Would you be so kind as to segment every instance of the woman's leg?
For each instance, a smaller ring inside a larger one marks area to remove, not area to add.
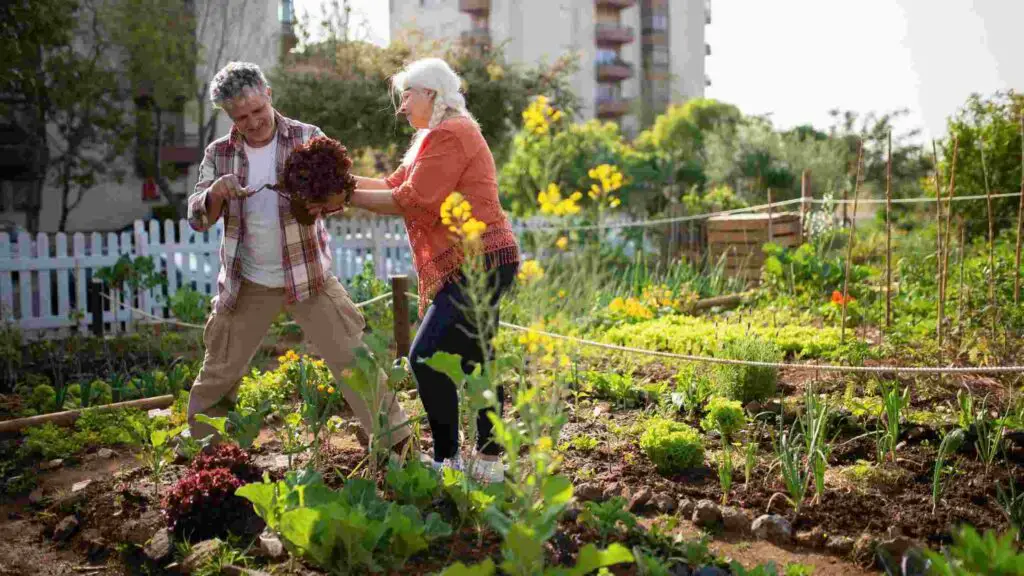
[[[498,418],[502,418],[505,399],[504,388],[499,384],[496,388],[496,407],[491,407],[480,410],[477,416],[477,450],[484,455],[493,456],[500,456],[502,452],[502,447],[493,440],[493,425],[488,414],[495,413]],[[500,321],[500,300],[513,284],[518,270],[518,264],[509,264],[492,269],[489,279],[488,287],[492,290],[490,302],[494,315],[491,330],[496,331]],[[487,334],[483,340],[486,344],[486,355],[489,361],[495,359],[495,352],[492,341],[495,334]],[[480,349],[478,339],[474,344],[473,349],[478,361],[483,362],[484,351]]]
[[[434,370],[420,360],[429,358],[439,351],[462,353],[458,348],[458,324],[463,314],[449,294],[453,287],[449,286],[440,292],[426,311],[409,353],[409,358],[413,374],[416,380],[420,397],[427,415],[434,443],[434,460],[439,462],[457,455],[459,446],[459,404],[456,386],[447,376]]]

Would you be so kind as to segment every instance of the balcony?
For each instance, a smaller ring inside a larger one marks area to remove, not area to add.
[[[608,81],[613,82],[625,80],[631,78],[634,73],[632,65],[624,61],[619,60],[611,62],[598,63],[596,67],[596,73],[598,81]]]
[[[484,46],[490,44],[490,34],[488,29],[484,28],[474,28],[462,32],[460,36],[463,43],[472,46]]]
[[[627,44],[633,42],[635,38],[633,28],[616,24],[606,24],[598,23],[595,27],[595,36],[597,44],[605,46]]]
[[[181,166],[185,166],[199,163],[202,159],[204,151],[200,148],[197,135],[182,135],[178,136],[166,138],[160,148],[161,162],[175,164]]]
[[[488,13],[490,10],[490,0],[459,0],[459,11],[464,12],[478,14]]]
[[[599,118],[617,118],[629,114],[632,100],[619,97],[615,98],[599,99],[596,104],[596,113]]]
[[[596,6],[601,7],[615,9],[624,9],[633,7],[636,3],[636,0],[596,0]]]

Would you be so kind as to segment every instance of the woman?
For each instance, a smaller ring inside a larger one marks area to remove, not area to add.
[[[479,240],[488,272],[489,303],[497,317],[500,298],[515,281],[519,260],[517,240],[499,202],[494,159],[476,122],[467,110],[460,90],[461,79],[442,59],[428,58],[412,63],[392,78],[392,87],[402,100],[398,110],[418,131],[398,170],[384,180],[360,177],[349,204],[383,214],[401,215],[406,223],[419,284],[421,323],[409,355],[412,369],[428,419],[434,441],[433,465],[460,468],[458,395],[453,381],[420,361],[442,351],[461,355],[467,373],[494,350],[482,350],[478,339],[466,334],[478,334],[464,312],[467,304],[464,280],[460,275],[464,258],[462,241],[442,221],[439,209],[451,192],[458,191],[472,207],[472,216],[487,225]],[[485,482],[503,481],[500,446],[493,442],[491,423],[485,409],[478,414],[477,457],[472,475]],[[505,396],[500,386],[497,391],[498,415]],[[485,335],[483,341],[490,342],[493,335]]]

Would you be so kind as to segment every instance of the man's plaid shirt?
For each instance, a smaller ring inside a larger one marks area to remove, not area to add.
[[[301,301],[317,293],[322,289],[331,270],[330,237],[321,217],[311,226],[299,224],[291,213],[289,202],[279,195],[279,209],[286,294],[290,302]],[[215,222],[209,222],[207,210],[207,197],[213,183],[224,174],[234,173],[241,187],[247,186],[249,168],[241,133],[233,126],[229,134],[211,143],[206,149],[195,190],[188,200],[188,222],[195,231],[207,231]],[[218,277],[218,294],[214,301],[215,311],[234,310],[243,278],[240,249],[245,234],[259,234],[260,230],[247,230],[245,219],[245,199],[231,198],[222,213],[225,220],[224,233],[220,250],[220,271]],[[287,119],[275,110],[277,142],[276,167],[279,181],[283,180],[282,175],[286,160],[293,150],[313,137],[324,135],[318,127]]]

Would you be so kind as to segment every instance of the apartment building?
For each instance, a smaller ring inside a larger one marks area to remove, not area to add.
[[[529,64],[553,61],[565,53],[578,53],[581,66],[570,82],[582,101],[583,119],[599,118],[618,122],[627,134],[634,134],[671,103],[702,96],[709,81],[705,73],[705,59],[711,52],[705,41],[705,26],[711,23],[710,0],[390,0],[390,29],[392,39],[411,29],[417,29],[429,38],[503,47],[508,61]]]
[[[294,45],[292,0],[180,0],[194,11],[196,19],[195,33],[202,47],[202,55],[195,71],[197,81],[202,85],[210,80],[219,67],[233,60],[243,60],[257,63],[268,72],[278,63],[282,51]],[[27,144],[25,129],[10,119],[0,118],[0,232],[26,227],[26,215],[39,201],[39,232],[55,232],[58,226],[62,196],[57,184],[50,180],[42,181],[42,193],[37,192],[41,176],[34,166],[40,153]],[[152,141],[147,142],[140,138],[129,156],[123,159],[124,178],[119,182],[112,178],[98,183],[87,192],[80,205],[69,214],[67,231],[116,231],[131,225],[135,219],[152,217],[154,208],[166,204],[144,169],[146,153],[152,156]],[[164,110],[160,117],[159,152],[162,164],[169,167],[175,176],[171,183],[177,193],[187,193],[194,186],[205,146],[198,138],[198,106],[204,106],[205,119],[217,118],[212,138],[225,134],[231,124],[223,112],[214,111],[205,99],[200,104],[194,94],[183,94],[180,109]],[[146,119],[148,107],[145,87],[132,87],[134,102],[126,112],[136,114],[137,126]]]

